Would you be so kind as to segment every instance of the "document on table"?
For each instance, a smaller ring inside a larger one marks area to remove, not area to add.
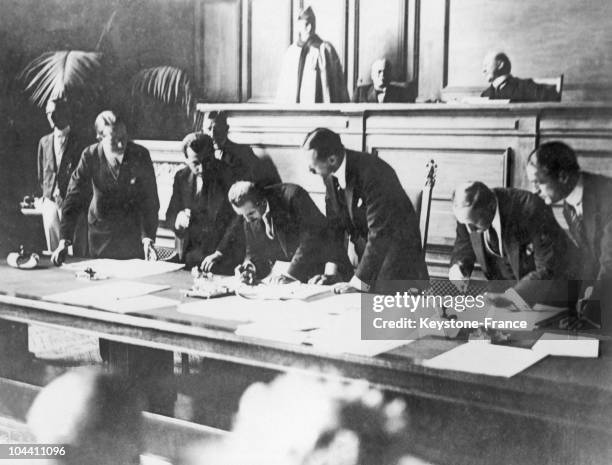
[[[332,296],[333,292],[331,286],[318,285],[314,284],[306,284],[298,282],[294,282],[287,284],[261,284],[254,286],[243,285],[236,288],[236,294],[247,299],[260,300],[302,300],[306,301],[318,298]]]
[[[90,268],[98,274],[110,278],[129,279],[133,279],[175,271],[184,268],[184,264],[180,264],[161,261],[148,261],[140,259],[119,260],[111,259],[93,259],[84,261],[66,264],[62,265],[62,269],[77,272]]]
[[[504,377],[509,378],[519,373],[547,356],[548,354],[531,350],[507,346],[496,345],[480,341],[472,341],[459,346],[424,362],[423,366],[431,368],[450,370]]]
[[[599,351],[599,340],[595,338],[577,335],[569,334],[544,333],[532,348],[533,351],[547,355],[597,358]]]
[[[171,287],[166,285],[143,283],[128,281],[116,281],[118,282],[102,283],[71,291],[47,295],[43,299],[60,303],[105,309],[122,313],[127,312],[175,305],[179,302],[174,300],[148,295]]]

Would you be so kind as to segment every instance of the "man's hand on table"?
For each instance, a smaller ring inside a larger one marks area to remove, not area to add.
[[[309,284],[326,285],[330,285],[335,284],[341,282],[341,278],[339,274],[332,275],[324,274],[320,274],[312,277],[308,282]]]
[[[250,285],[254,285],[256,276],[256,268],[254,264],[250,261],[246,260],[246,261],[236,267],[234,271],[235,277],[242,283]]]
[[[157,261],[158,257],[157,252],[153,244],[153,243],[152,239],[148,238],[143,238],[142,243],[143,244],[144,256],[145,260],[150,261]]]
[[[342,282],[336,283],[333,287],[333,292],[336,294],[341,294],[361,292],[367,292],[370,290],[370,286],[362,281],[356,276],[353,276],[349,282]]]
[[[274,275],[270,276],[267,280],[269,284],[288,284],[297,281],[296,279],[289,276],[282,274],[278,274],[280,275]]]
[[[68,249],[70,245],[68,241],[64,239],[61,239],[57,248],[53,252],[51,257],[51,261],[55,266],[59,266],[65,261],[67,253],[68,253]]]
[[[213,266],[221,260],[223,256],[222,252],[216,250],[215,252],[205,257],[202,262],[200,267],[201,271],[207,272],[212,272]]]

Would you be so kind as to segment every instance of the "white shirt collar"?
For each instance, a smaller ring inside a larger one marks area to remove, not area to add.
[[[499,89],[500,86],[508,79],[510,75],[509,74],[505,74],[497,77],[491,82],[491,84],[495,89]]]
[[[113,166],[113,161],[117,160],[119,164],[122,164],[125,154],[125,152],[121,155],[116,155],[112,153],[108,155],[104,149],[102,149],[103,152],[105,157],[111,166]]]
[[[266,208],[262,216],[265,218],[267,218],[269,216],[270,212],[270,205],[268,201],[266,199]]]
[[[346,162],[347,156],[345,151],[342,163],[339,167],[333,174],[338,180],[339,187],[342,189],[346,189]]]
[[[70,125],[68,125],[63,129],[59,129],[55,127],[54,126],[53,133],[56,138],[66,138],[71,129]]]
[[[574,188],[564,200],[575,209],[577,214],[580,216],[582,215],[582,210],[583,190],[584,186],[583,177],[581,173]]]

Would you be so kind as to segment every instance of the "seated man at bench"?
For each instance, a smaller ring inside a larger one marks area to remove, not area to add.
[[[492,52],[486,55],[483,64],[483,73],[490,85],[481,93],[481,97],[488,98],[494,100],[510,100],[510,102],[529,102],[560,101],[561,99],[554,86],[545,84],[538,84],[532,79],[521,79],[511,75],[511,61],[505,53],[498,53]]]
[[[179,259],[185,262],[187,267],[200,266],[205,258],[219,250],[225,251],[208,270],[223,274],[232,274],[234,267],[243,259],[239,254],[239,247],[235,247],[231,242],[232,238],[241,236],[231,233],[230,227],[236,216],[227,198],[228,190],[236,178],[228,165],[214,158],[213,138],[202,133],[190,133],[183,139],[183,150],[186,166],[177,172],[174,179],[173,192],[166,214],[166,218],[176,234]],[[227,241],[224,246],[219,245],[222,240]]]
[[[271,278],[273,282],[282,283],[297,281],[305,282],[314,276],[324,272],[328,261],[336,265],[329,279],[335,281],[340,281],[350,266],[340,244],[332,241],[327,221],[306,191],[298,185],[286,183],[275,185],[262,189],[250,182],[240,181],[231,186],[228,196],[234,210],[244,218],[244,231],[246,243],[246,262],[238,268],[248,273],[249,269],[257,280],[269,275],[275,262],[280,261],[290,262],[287,271]]]

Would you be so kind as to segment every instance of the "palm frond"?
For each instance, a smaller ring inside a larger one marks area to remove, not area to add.
[[[160,66],[140,70],[133,79],[132,88],[132,94],[139,92],[150,96],[167,104],[178,103],[185,108],[187,115],[191,114],[191,109],[193,97],[192,89],[190,80],[186,73],[182,69],[171,66]]]
[[[19,77],[25,81],[25,91],[30,94],[30,98],[38,107],[43,107],[49,98],[63,97],[67,91],[90,87],[92,79],[96,72],[101,66],[102,54],[97,52],[77,51],[68,51],[57,51],[44,53],[26,65]]]

